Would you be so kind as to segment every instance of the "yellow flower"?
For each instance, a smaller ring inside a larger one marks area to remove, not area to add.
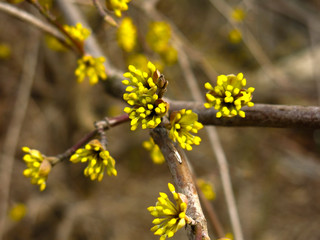
[[[100,78],[104,81],[107,77],[105,70],[105,67],[103,63],[105,62],[105,58],[103,57],[99,57],[95,58],[89,55],[85,55],[80,59],[78,61],[78,66],[76,70],[75,71],[75,75],[78,77],[77,80],[80,84],[85,78],[89,78],[89,83],[92,85],[96,84]]]
[[[147,32],[146,38],[147,42],[153,51],[157,52],[158,53],[164,51],[167,47],[171,38],[171,29],[169,24],[165,22],[154,22],[150,24],[148,34]]]
[[[128,6],[127,3],[128,3],[132,0],[106,0],[106,5],[109,10],[114,11],[114,12],[117,17],[121,17],[122,15],[122,11],[126,11],[128,10]]]
[[[200,189],[203,193],[205,197],[209,200],[214,200],[216,196],[214,190],[213,191],[213,186],[209,183],[203,180],[203,179],[199,179],[198,178],[197,183]]]
[[[127,61],[127,65],[132,65],[139,69],[143,71],[148,71],[148,66],[147,68],[148,61],[147,57],[143,54],[134,54],[129,56],[128,55]],[[159,69],[158,67],[157,69]]]
[[[150,155],[152,160],[155,164],[161,164],[165,162],[165,159],[158,145],[154,143],[153,139],[151,137],[149,141],[144,141],[143,143],[143,147],[149,151],[150,151]]]
[[[18,222],[24,218],[26,214],[27,210],[26,205],[22,203],[17,203],[19,204],[16,204],[10,209],[9,214],[10,219],[16,222]]]
[[[11,49],[9,45],[4,43],[0,43],[0,59],[6,59],[10,57],[11,55]]]
[[[173,195],[176,205],[168,198],[167,194],[160,192],[160,196],[157,201],[156,206],[152,206],[148,207],[148,210],[152,216],[154,216],[153,224],[155,224],[155,226],[151,228],[151,231],[154,232],[154,235],[159,235],[161,240],[172,237],[176,232],[190,222],[189,216],[186,216],[187,205],[187,201],[186,196],[180,193],[176,193],[173,185],[170,182],[168,185],[169,189]]]
[[[39,4],[41,5],[46,9],[51,9],[52,5],[52,0],[38,0]]]
[[[240,8],[234,8],[231,13],[231,17],[234,21],[238,22],[242,22],[245,18],[246,17],[246,13],[245,13],[244,9]]]
[[[17,4],[22,2],[25,0],[9,0],[8,2],[13,4]]]
[[[141,124],[142,129],[150,128],[154,128],[161,123],[161,118],[167,113],[169,105],[159,97],[159,93],[163,91],[168,83],[161,76],[159,72],[154,65],[150,62],[148,62],[149,73],[137,69],[131,64],[128,68],[130,72],[125,73],[123,77],[129,78],[129,80],[123,80],[122,83],[127,86],[126,90],[128,93],[123,94],[123,98],[131,107],[127,107],[123,110],[129,114],[129,118],[131,119],[131,130],[134,131]]]
[[[199,122],[197,121],[198,119],[198,115],[190,110],[183,109],[179,111],[171,113],[170,118],[171,127],[169,135],[171,139],[175,142],[178,141],[181,147],[186,150],[191,151],[192,149],[192,144],[199,145],[201,141],[201,139],[199,136],[195,136],[190,133],[198,133],[198,130],[202,129],[203,125]]]
[[[91,33],[89,29],[83,27],[81,23],[78,23],[74,26],[64,25],[63,27],[66,32],[68,32],[73,39],[79,42],[82,42],[89,37]]]
[[[237,44],[241,42],[242,40],[242,35],[241,31],[237,29],[234,29],[230,31],[228,35],[229,41],[234,44]]]
[[[134,48],[136,44],[137,34],[136,28],[132,21],[132,19],[128,17],[127,17],[123,19],[118,29],[117,34],[117,38],[119,46],[125,51],[127,52],[131,52]]]
[[[46,181],[51,170],[52,166],[48,158],[43,155],[37,150],[28,148],[29,147],[24,147],[23,146],[22,151],[28,153],[24,155],[23,159],[27,165],[28,168],[24,170],[23,175],[26,177],[30,177],[31,179],[31,183],[40,186],[40,191],[43,191],[46,187]]]
[[[234,237],[232,233],[228,232],[227,234],[226,232],[225,238],[220,239],[222,240],[234,240]]]
[[[164,62],[169,65],[172,65],[176,63],[178,58],[178,53],[176,49],[171,46],[168,45],[164,50],[165,51],[163,51],[159,53]]]
[[[147,32],[146,40],[152,50],[159,54],[162,59],[166,64],[170,65],[174,64],[177,60],[178,57],[177,50],[170,45],[169,43],[171,39],[171,29],[169,24],[165,22],[154,22],[150,24],[148,34]]]
[[[255,105],[251,101],[252,97],[253,87],[246,89],[242,88],[246,86],[246,80],[241,72],[237,76],[233,75],[221,75],[217,77],[217,85],[213,88],[209,82],[205,83],[205,88],[210,91],[206,95],[207,103],[203,104],[207,108],[215,107],[214,108],[219,111],[216,113],[216,117],[219,118],[223,116],[226,117],[233,117],[237,115],[243,118],[245,117],[245,112],[240,109],[244,106],[248,106],[251,107]]]
[[[96,138],[85,145],[85,148],[80,148],[70,157],[70,161],[74,163],[83,162],[88,162],[88,164],[84,171],[84,175],[88,177],[93,181],[97,179],[100,182],[103,178],[105,170],[109,176],[113,175],[116,176],[117,172],[115,168],[115,160],[110,156],[109,151],[105,150],[101,144]]]
[[[45,36],[45,42],[49,49],[50,48],[52,50],[62,52],[67,51],[67,49],[62,43],[57,40],[58,39],[48,34],[46,35]]]

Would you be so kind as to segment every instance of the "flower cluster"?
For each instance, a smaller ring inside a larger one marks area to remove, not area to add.
[[[234,8],[231,13],[231,17],[234,21],[239,22],[241,22],[245,19],[246,15],[246,11],[245,13],[244,9],[240,8]]]
[[[176,232],[190,222],[189,218],[186,216],[187,202],[186,196],[180,193],[176,193],[173,185],[170,182],[168,185],[169,189],[173,195],[173,197],[176,203],[171,202],[166,193],[160,192],[160,196],[155,206],[148,207],[148,210],[152,216],[154,216],[153,224],[155,224],[155,226],[151,228],[155,235],[159,235],[161,240],[172,237]]]
[[[127,57],[126,61],[128,65],[132,65],[139,69],[143,71],[149,71],[148,67],[147,66],[148,62],[148,58],[143,54],[139,54],[139,53],[137,54],[131,54]],[[160,72],[158,65],[157,68]]]
[[[114,13],[117,17],[121,17],[122,15],[122,11],[126,11],[128,10],[128,6],[127,3],[128,3],[132,0],[106,0],[106,5],[109,10],[114,11]]]
[[[241,31],[237,29],[232,29],[234,30],[229,31],[228,35],[229,41],[233,44],[237,44],[241,42],[242,40],[242,35]]]
[[[165,162],[165,159],[158,145],[154,143],[153,139],[151,137],[149,141],[144,141],[143,143],[143,147],[149,151],[150,151],[150,155],[152,160],[155,164],[161,164]]]
[[[206,180],[200,179],[198,179],[197,182],[197,184],[202,192],[203,192],[204,196],[209,200],[214,200],[216,196],[215,191],[214,193],[213,187],[210,183],[205,181]]]
[[[16,204],[10,209],[9,214],[10,219],[16,222],[18,222],[24,218],[27,212],[27,208],[25,204],[21,203],[18,203]]]
[[[168,83],[159,76],[161,76],[159,72],[154,65],[150,62],[148,62],[149,73],[137,69],[131,64],[128,68],[130,72],[125,73],[124,76],[130,80],[123,80],[122,83],[127,86],[126,90],[128,93],[123,94],[123,98],[131,107],[126,107],[124,111],[129,114],[129,118],[131,119],[131,130],[134,131],[141,124],[142,129],[150,128],[154,128],[159,125],[163,116],[167,113],[168,109],[168,103],[162,100],[160,92],[164,92],[163,91]]]
[[[133,23],[131,18],[127,17],[123,19],[118,29],[117,34],[117,38],[118,44],[123,50],[127,52],[131,52],[134,48],[136,44],[137,38],[137,31],[135,26]]]
[[[147,42],[153,51],[154,51],[160,55],[164,62],[170,65],[170,64],[174,64],[177,60],[177,52],[175,48],[174,48],[170,45],[171,33],[171,29],[169,24],[165,22],[154,22],[149,25],[149,30],[146,37]]]
[[[92,140],[82,148],[79,149],[70,157],[70,161],[74,163],[83,162],[88,162],[88,164],[84,171],[84,175],[90,178],[93,182],[95,180],[102,181],[105,171],[105,169],[109,176],[113,175],[116,176],[117,172],[115,168],[115,160],[110,156],[109,151],[107,151],[97,139]]]
[[[24,155],[23,159],[27,165],[28,168],[24,170],[23,174],[26,178],[27,177],[31,178],[31,183],[40,186],[40,191],[43,191],[46,187],[46,181],[51,170],[52,166],[48,159],[37,150],[28,148],[29,147],[23,147],[22,150],[23,151],[28,154]]]
[[[78,23],[74,26],[64,25],[63,27],[66,32],[75,40],[79,42],[82,42],[89,37],[91,33],[89,29],[83,27],[81,23]]]
[[[210,91],[206,95],[207,103],[203,104],[207,108],[215,107],[214,108],[219,111],[216,113],[216,117],[219,118],[223,116],[226,117],[233,117],[237,115],[243,118],[245,117],[245,112],[240,109],[244,106],[248,106],[251,107],[255,105],[251,100],[254,89],[255,88],[251,87],[247,89],[243,89],[246,85],[246,80],[241,72],[237,76],[233,75],[221,75],[217,77],[217,84],[214,88],[208,81],[205,85],[205,88]]]
[[[45,42],[48,48],[52,50],[60,52],[64,52],[67,51],[67,48],[56,38],[48,34],[46,34],[45,37]]]
[[[9,45],[8,44],[0,43],[0,59],[6,59],[10,57],[11,55],[11,49]]]
[[[103,57],[99,57],[95,58],[89,55],[85,55],[80,59],[78,61],[78,66],[76,70],[75,71],[75,75],[77,76],[77,80],[80,84],[85,78],[89,78],[89,83],[92,85],[96,84],[100,78],[104,80],[107,78],[106,72],[105,71],[105,67],[103,63],[105,62],[105,58]]]
[[[199,145],[201,141],[201,139],[199,136],[195,136],[190,133],[197,133],[198,131],[199,130],[203,128],[203,126],[200,122],[196,121],[198,120],[198,115],[190,110],[183,109],[179,111],[171,113],[170,118],[171,127],[169,135],[171,139],[175,142],[178,141],[181,147],[189,151],[193,150],[191,145],[196,144],[194,145]]]

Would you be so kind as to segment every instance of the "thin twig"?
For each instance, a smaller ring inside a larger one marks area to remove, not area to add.
[[[225,232],[219,219],[215,210],[213,206],[206,198],[200,188],[197,187],[198,194],[201,201],[202,206],[207,214],[209,220],[216,231],[218,238],[221,238],[225,236]]]
[[[128,114],[119,115],[119,116],[108,118],[104,118],[106,119],[96,122],[99,124],[95,124],[97,128],[88,133],[75,144],[63,153],[56,156],[55,155],[56,159],[54,162],[51,162],[52,166],[64,160],[69,158],[75,151],[85,144],[91,139],[98,133],[99,133],[103,136],[101,137],[107,137],[104,135],[104,131],[109,129],[110,128],[126,122],[130,120]],[[106,139],[102,139],[103,146],[105,147],[106,143]]]
[[[28,2],[34,6],[52,25],[56,26],[57,29],[69,39],[76,48],[81,55],[83,55],[85,54],[84,47],[82,42],[78,41],[68,32],[65,29],[56,19],[56,17],[54,16],[45,8],[36,0],[27,0],[27,2]]]
[[[106,69],[106,72],[108,76],[108,80],[103,83],[107,92],[111,95],[121,99],[123,94],[125,91],[125,86],[121,82],[123,79],[123,72],[113,66],[107,58],[104,64]],[[83,16],[81,12],[69,1],[65,0],[56,0],[56,2],[69,24],[75,24],[80,21],[84,27],[88,27],[88,24],[86,20]],[[85,52],[93,56],[103,56],[105,55],[102,49],[99,45],[95,36],[91,35],[85,42]]]
[[[245,34],[243,34],[243,41],[253,56],[260,65],[264,72],[273,80],[282,85],[288,85],[288,80],[284,73],[274,66],[272,62],[263,49],[257,40],[251,32],[246,28]],[[236,22],[231,19],[231,14],[232,10],[231,6],[229,6],[227,2],[223,0],[209,0],[212,5],[221,13],[233,28],[237,29],[241,29],[241,32],[244,33],[244,25]]]
[[[92,0],[94,6],[95,6],[99,13],[103,18],[103,19],[111,25],[117,27],[118,25],[116,21],[112,18],[110,14],[108,14],[108,12],[104,9],[99,0]]]
[[[237,209],[233,192],[232,187],[231,179],[226,158],[217,133],[215,127],[206,127],[205,129],[209,137],[209,141],[212,149],[216,157],[219,167],[222,182],[222,186],[224,191],[227,204],[232,227],[234,232],[235,238],[237,240],[243,240],[243,235]],[[197,82],[195,75],[193,74],[192,67],[187,56],[180,46],[178,41],[177,46],[179,59],[179,63],[189,88],[192,96],[196,101],[201,102],[203,97],[199,88]]]
[[[6,3],[0,2],[0,10],[12,15],[20,19],[33,25],[43,31],[53,36],[62,42],[66,42],[64,37],[58,30],[47,23],[42,21],[31,14],[28,13],[18,8]]]
[[[39,43],[40,43],[38,33],[31,28],[29,32],[29,37],[26,46],[27,52],[24,61],[21,80],[17,94],[17,98],[14,105],[13,110],[13,115],[4,140],[0,173],[1,191],[0,204],[0,239],[2,239],[4,232],[7,213],[10,186],[11,182],[11,178],[14,162],[14,157],[22,125],[25,117],[30,96],[31,89],[33,82],[37,64],[38,59]]]

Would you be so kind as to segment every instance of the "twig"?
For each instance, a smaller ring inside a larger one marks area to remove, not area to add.
[[[119,116],[108,118],[103,119],[105,120],[98,121],[95,125],[96,129],[95,129],[88,133],[75,144],[63,153],[56,156],[56,160],[51,162],[52,166],[68,158],[79,148],[85,144],[98,133],[99,133],[103,136],[101,137],[106,137],[103,131],[107,130],[110,128],[126,122],[130,120],[128,114],[124,114]],[[102,139],[103,146],[105,147],[106,143],[106,139]],[[103,132],[102,134],[100,133]]]
[[[241,108],[245,111],[246,117],[244,118],[239,117],[227,118],[216,118],[216,110],[212,109],[206,109],[203,105],[203,103],[196,102],[174,101],[167,100],[170,104],[170,111],[175,111],[184,108],[191,109],[198,114],[199,120],[202,123],[206,125],[227,126],[232,127],[236,126],[249,127],[264,127],[287,128],[320,128],[320,107],[314,106],[310,106],[306,107],[302,106],[275,105],[267,104],[255,104],[254,107],[247,107]]]
[[[123,72],[115,68],[108,60],[107,57],[104,64],[106,69],[106,72],[108,76],[108,80],[103,83],[106,87],[106,91],[111,95],[122,99],[122,96],[125,91],[125,86],[121,83],[122,77]],[[87,27],[88,23],[81,13],[70,1],[64,0],[56,0],[56,4],[57,3],[69,24],[76,24],[77,22],[81,22],[83,26]],[[90,54],[94,56],[104,56],[104,53],[98,43],[95,37],[92,34],[85,42],[85,51]]]
[[[71,205],[67,210],[64,215],[65,215],[63,219],[58,225],[57,227],[55,239],[58,240],[65,239],[69,239],[71,238],[72,230],[73,230],[78,219],[83,217],[87,217],[92,211],[93,205],[91,201],[90,200],[86,200],[86,201],[76,203]]]
[[[260,65],[264,72],[272,79],[278,83],[282,85],[288,85],[288,80],[284,73],[275,67],[259,43],[250,31],[247,28],[246,31],[243,35],[243,41],[253,56]],[[225,0],[209,0],[210,2],[226,19],[233,28],[244,30],[244,26],[240,24],[235,23],[230,17],[230,13],[232,12],[232,9]]]
[[[217,133],[215,127],[207,127],[205,129],[209,137],[209,141],[212,149],[217,159],[219,167],[222,182],[222,186],[224,191],[227,204],[232,227],[234,232],[235,238],[237,240],[243,240],[243,235],[237,209],[233,192],[232,187],[231,178],[229,172],[227,160],[226,158]],[[192,69],[191,65],[188,58],[183,50],[177,43],[179,59],[179,63],[189,88],[192,96],[196,101],[201,102],[203,97],[197,83],[196,78],[191,69]]]
[[[63,35],[55,28],[32,15],[7,3],[0,2],[0,10],[10,14],[18,18],[35,26],[41,30],[53,36],[62,42],[65,42],[65,39]]]
[[[200,203],[199,199],[190,169],[188,165],[187,159],[183,152],[180,148],[175,146],[169,137],[166,128],[159,127],[151,131],[151,135],[154,140],[154,142],[158,145],[166,160],[172,176],[175,183],[179,192],[183,193],[188,198],[188,204],[187,215],[193,219],[198,223],[194,228],[196,229],[188,228],[189,232],[189,239],[210,239],[208,235],[207,228],[206,220],[203,214]]]
[[[228,208],[229,216],[230,218],[235,240],[244,240],[242,231],[238,212],[232,187],[232,184],[227,160],[223,149],[217,132],[215,127],[206,127],[209,138],[211,147],[214,151],[218,163],[220,175],[221,175],[222,185],[226,200]]]
[[[107,22],[111,25],[117,27],[118,25],[116,21],[105,11],[99,0],[92,0],[93,4],[96,8],[101,16],[103,17],[106,22]]]
[[[225,232],[219,219],[215,210],[213,206],[204,195],[203,193],[197,183],[197,186],[196,184],[198,194],[201,201],[202,206],[205,210],[206,214],[207,212],[208,218],[209,220],[216,231],[218,238],[221,238],[225,236]],[[194,178],[195,180],[195,175]]]
[[[14,161],[14,157],[21,129],[25,116],[30,96],[31,89],[33,82],[37,63],[38,59],[39,43],[39,37],[36,31],[30,29],[29,33],[30,35],[26,46],[27,52],[24,61],[21,80],[17,94],[17,98],[14,105],[12,119],[8,128],[4,142],[3,149],[0,173],[1,191],[0,204],[0,239],[2,239],[4,232],[7,213],[10,186],[11,182],[11,178]]]
[[[36,8],[52,25],[56,26],[56,28],[60,30],[60,32],[66,36],[73,44],[81,55],[84,55],[85,53],[83,45],[83,43],[78,41],[68,32],[65,29],[56,19],[53,15],[36,0],[27,0],[27,2],[28,2]]]
[[[140,9],[149,17],[154,20],[159,21],[164,21],[170,23],[170,27],[172,28],[172,38],[174,45],[177,40],[181,46],[191,57],[193,61],[198,63],[199,66],[203,71],[209,79],[213,79],[213,77],[217,75],[217,73],[210,63],[201,51],[197,50],[190,42],[181,31],[170,19],[160,12],[155,9],[154,3],[151,2],[153,1],[146,1],[142,4],[133,2],[132,4],[139,9]]]

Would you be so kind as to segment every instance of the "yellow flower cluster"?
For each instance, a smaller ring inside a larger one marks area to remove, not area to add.
[[[117,34],[117,40],[118,44],[123,50],[127,52],[131,52],[134,48],[136,44],[137,38],[137,31],[135,26],[133,23],[131,18],[127,17],[123,19],[118,29]]]
[[[241,42],[242,40],[242,35],[241,31],[237,29],[234,29],[230,31],[228,35],[229,41],[234,44],[237,44]]]
[[[148,58],[143,54],[130,54],[126,60],[126,61],[128,65],[132,65],[139,69],[143,71],[148,71],[147,65],[148,63]],[[160,72],[158,65],[157,68]]]
[[[28,168],[24,170],[23,174],[26,178],[27,177],[31,178],[31,183],[37,185],[39,185],[40,189],[40,191],[43,191],[46,187],[46,181],[51,170],[52,166],[48,159],[37,150],[28,148],[29,147],[23,147],[22,150],[23,151],[28,154],[24,155],[23,159],[27,165]]]
[[[99,57],[95,58],[89,55],[85,55],[80,59],[78,61],[78,66],[76,70],[75,71],[75,75],[78,77],[77,80],[80,84],[85,78],[88,78],[91,85],[93,85],[97,83],[100,77],[104,81],[107,77],[105,70],[105,67],[103,63],[105,62],[105,58],[103,57]]]
[[[159,91],[162,86],[158,86],[158,80],[160,75],[155,66],[150,62],[148,62],[149,73],[137,69],[131,64],[128,68],[130,72],[125,73],[124,76],[130,80],[123,80],[122,83],[127,86],[126,90],[128,93],[123,94],[123,98],[131,107],[127,107],[123,110],[129,114],[129,118],[131,119],[131,130],[134,131],[141,124],[142,129],[150,128],[154,128],[161,123],[161,118],[167,113],[168,109],[168,103],[162,100],[158,95]]]
[[[150,155],[152,160],[155,164],[161,164],[165,162],[165,159],[158,145],[154,143],[153,139],[151,137],[149,141],[144,141],[143,143],[143,147],[149,151],[150,151]]]
[[[48,48],[52,50],[62,52],[67,51],[67,48],[56,38],[48,34],[46,34],[45,37],[45,42]]]
[[[150,229],[156,235],[160,235],[160,240],[164,240],[168,237],[169,238],[173,236],[176,232],[187,224],[191,220],[186,216],[187,204],[187,200],[185,196],[180,193],[176,193],[173,185],[170,182],[168,185],[169,189],[173,195],[176,205],[168,198],[167,194],[160,192],[160,196],[155,206],[148,207],[148,210],[152,216],[154,216],[153,224],[156,225]]]
[[[206,180],[200,179],[199,180],[198,178],[197,183],[200,189],[203,193],[205,197],[209,200],[214,200],[216,196],[215,191],[214,193],[213,187],[210,183],[205,181]]]
[[[244,9],[240,8],[234,8],[231,13],[231,17],[234,21],[239,22],[241,22],[245,19],[246,15],[246,11],[245,13]]]
[[[193,150],[191,145],[196,144],[194,145],[199,145],[201,141],[201,139],[199,136],[195,136],[190,133],[198,133],[198,130],[202,129],[203,125],[199,122],[197,121],[198,119],[198,115],[190,110],[183,109],[179,111],[171,113],[170,118],[171,128],[169,134],[170,138],[175,142],[178,141],[181,147],[189,151]]]
[[[106,5],[109,10],[114,11],[114,12],[117,17],[121,17],[122,15],[122,11],[126,11],[128,10],[128,6],[127,3],[128,3],[132,0],[106,0]]]
[[[241,72],[237,76],[233,75],[221,75],[217,77],[217,84],[214,88],[208,81],[205,85],[205,88],[210,91],[206,95],[207,103],[203,104],[207,108],[215,107],[214,108],[219,111],[215,114],[217,118],[224,117],[233,117],[237,115],[243,118],[245,117],[245,112],[240,109],[244,106],[248,106],[251,107],[255,104],[251,102],[252,94],[255,89],[251,87],[246,90],[244,88],[246,85],[246,80]]]
[[[177,52],[175,48],[174,48],[170,45],[171,33],[171,29],[169,24],[165,22],[154,22],[150,24],[148,33],[147,34],[146,39],[152,50],[159,54],[163,60],[165,62],[170,65],[170,64],[174,64],[177,60]]]
[[[95,180],[102,181],[105,171],[106,171],[109,176],[113,175],[116,176],[117,172],[115,168],[115,161],[110,155],[108,151],[104,149],[100,142],[96,138],[85,145],[85,148],[80,148],[70,157],[70,161],[74,163],[83,162],[88,162],[88,164],[84,171],[84,175],[88,177],[93,181]]]
[[[89,37],[91,33],[89,29],[83,27],[81,23],[78,23],[74,26],[64,25],[63,27],[66,32],[68,32],[73,39],[79,42],[82,42]]]
[[[21,203],[17,203],[19,204],[16,204],[10,209],[9,214],[10,219],[16,222],[18,222],[22,220],[25,216],[27,212],[27,208],[25,204]]]
[[[0,59],[6,59],[10,57],[11,55],[11,49],[9,45],[4,43],[0,43]]]

